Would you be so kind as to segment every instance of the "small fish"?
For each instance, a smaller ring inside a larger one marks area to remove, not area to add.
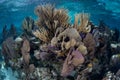
[[[31,43],[38,44],[41,42],[37,41],[35,42],[33,42]]]
[[[36,38],[35,37],[31,37],[30,40],[35,40]]]
[[[118,45],[116,44],[111,44],[112,49],[113,48],[117,48]]]
[[[20,37],[17,37],[15,40],[15,42],[20,42],[24,40]]]

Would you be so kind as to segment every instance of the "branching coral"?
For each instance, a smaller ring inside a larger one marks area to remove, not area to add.
[[[2,30],[2,40],[4,40],[8,38],[9,37],[16,37],[17,36],[17,32],[15,27],[12,23],[9,30],[8,28],[7,30],[7,25],[4,26]]]
[[[91,16],[87,13],[83,13],[79,14],[76,14],[75,17],[74,27],[79,31],[77,32],[83,32],[87,33],[91,31],[91,26],[89,24],[89,16]],[[80,22],[80,23],[79,24],[79,22]]]
[[[32,34],[32,30],[34,26],[34,20],[30,17],[26,17],[23,21],[22,25],[22,29],[23,29],[25,35],[27,36],[31,36]]]
[[[16,29],[14,25],[15,24],[11,24],[9,32],[9,36],[11,36],[16,37],[17,35]]]
[[[40,30],[33,31],[33,34],[42,41],[45,41],[43,42],[48,43],[48,41],[50,41],[48,33],[45,28],[41,28]]]
[[[48,37],[48,43],[50,41],[55,34],[56,29],[59,27],[68,27],[68,22],[69,18],[67,14],[67,11],[64,9],[55,9],[54,6],[50,5],[45,5],[47,6],[38,6],[35,11],[36,14],[38,15],[39,19],[36,24],[37,24],[38,27],[39,25],[39,30],[44,29],[46,30],[43,30],[48,32],[46,34],[49,36],[45,36],[44,34],[42,35],[46,37],[46,40]],[[41,39],[40,36],[39,39]],[[42,41],[44,41],[43,38]]]

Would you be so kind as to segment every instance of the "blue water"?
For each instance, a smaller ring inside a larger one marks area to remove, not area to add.
[[[111,27],[115,27],[119,28],[120,22],[120,0],[0,0],[0,32],[2,28],[6,23],[9,27],[11,23],[15,24],[18,29],[20,29],[21,25],[22,22],[25,16],[30,16],[34,19],[37,19],[36,15],[34,14],[34,10],[37,5],[43,5],[48,3],[55,4],[56,7],[59,8],[64,8],[68,9],[70,17],[71,17],[71,21],[72,23],[74,19],[74,15],[75,13],[84,12],[82,11],[87,12],[91,14],[91,22],[92,20],[95,24],[99,24],[98,23],[100,19],[104,20],[105,23]]]
[[[98,25],[99,21],[100,20],[102,19],[109,27],[114,28],[116,27],[117,28],[120,30],[120,0],[0,0],[0,32],[1,32],[4,25],[6,24],[8,27],[12,24],[13,24],[18,28],[16,29],[21,30],[22,20],[23,22],[24,17],[29,16],[31,16],[35,21],[37,18],[38,17],[34,14],[34,10],[37,5],[43,5],[48,3],[55,4],[55,7],[58,8],[63,8],[67,9],[70,17],[70,22],[72,23],[74,19],[74,15],[77,13],[84,12],[82,11],[87,12],[91,14],[91,20],[94,24]],[[5,80],[15,80],[15,78],[11,77],[9,77],[13,75],[11,75]],[[4,72],[9,72],[5,74],[7,75],[12,72],[11,71],[7,71],[3,69]]]

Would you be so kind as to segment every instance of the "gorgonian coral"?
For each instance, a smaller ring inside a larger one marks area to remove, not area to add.
[[[76,14],[75,17],[74,27],[79,31],[77,32],[82,32],[86,33],[91,31],[91,26],[89,24],[89,19],[90,15],[87,13],[79,13],[81,14]]]
[[[36,33],[34,33],[34,35],[44,42],[49,42],[55,34],[55,32],[58,27],[68,27],[68,22],[69,18],[67,14],[67,10],[63,9],[55,9],[54,6],[50,5],[45,5],[47,6],[38,6],[35,10],[35,12],[39,18],[37,22],[36,23],[39,28],[40,32],[39,32],[39,37],[37,36],[36,36],[38,32]],[[42,36],[46,37],[41,39],[40,36],[41,38]],[[48,38],[47,41],[46,40],[46,38],[47,38]],[[40,35],[43,35],[41,36]]]
[[[8,37],[14,37],[14,39],[17,35],[16,27],[12,24],[10,25],[10,29],[6,29],[8,28],[7,25],[4,26],[2,30],[2,41],[6,40]]]
[[[5,59],[5,62],[6,60],[8,64],[9,60],[13,60],[17,58],[17,54],[18,54],[15,49],[15,45],[16,46],[14,39],[13,41],[13,37],[9,37],[11,38],[8,38],[3,42],[2,47],[2,53]]]
[[[38,19],[35,23],[33,19],[29,17],[26,17],[23,22],[22,29],[23,27],[24,34],[23,34],[15,39],[15,41],[13,37],[7,39],[3,42],[2,49],[3,54],[5,58],[6,63],[11,64],[12,64],[11,68],[18,70],[20,76],[20,80],[43,80],[44,76],[46,80],[50,79],[53,80],[65,80],[69,77],[73,77],[74,79],[77,78],[77,80],[87,80],[87,78],[91,80],[95,80],[97,76],[105,75],[101,72],[108,71],[108,67],[110,63],[108,62],[109,60],[108,53],[111,53],[113,48],[116,48],[112,54],[116,53],[115,50],[118,50],[119,44],[115,43],[115,45],[111,44],[111,47],[108,41],[109,40],[111,40],[111,36],[108,35],[110,32],[102,23],[100,28],[94,26],[94,25],[89,19],[89,14],[87,13],[83,13],[75,15],[75,22],[73,27],[69,22],[69,18],[65,9],[56,9],[54,6],[50,5],[46,5],[44,6],[38,6],[35,10],[36,15],[37,13]],[[118,65],[117,64],[120,59],[119,54],[117,55],[119,56],[113,55],[111,59],[112,66],[113,68]],[[3,30],[3,34],[8,35],[6,25]],[[15,34],[11,32],[16,30],[14,28],[12,24],[12,27],[10,29],[11,34]],[[113,35],[119,33],[117,30]],[[118,41],[118,38],[116,38],[116,39],[112,41]],[[109,37],[109,39],[108,40],[104,37]],[[119,71],[117,75],[119,76]],[[50,78],[45,77],[47,76]],[[103,32],[101,31],[104,30]],[[96,45],[97,42],[97,47]],[[45,68],[40,68],[43,67]],[[105,68],[106,70],[103,69]]]
[[[71,48],[71,50],[70,50],[64,63],[63,66],[62,70],[61,75],[65,77],[71,74],[75,67],[76,67],[84,62],[84,58],[81,53],[77,50]]]
[[[22,26],[23,32],[24,30],[24,35],[29,39],[28,37],[32,36],[32,31],[34,27],[35,26],[34,21],[31,17],[26,17],[23,21]]]
[[[29,51],[30,53],[30,45],[28,40],[26,38],[23,42],[22,49],[21,47],[21,51],[23,58],[23,59],[25,63],[25,64],[29,65],[30,55]]]
[[[91,33],[87,33],[85,39],[84,37],[83,42],[87,48],[88,52],[90,55],[94,55],[95,51],[96,43]]]

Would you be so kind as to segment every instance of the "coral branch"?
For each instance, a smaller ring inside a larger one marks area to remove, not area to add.
[[[46,29],[42,31],[42,32],[42,36],[40,36],[39,37],[40,40],[44,41],[44,39],[42,39],[42,37],[43,35],[45,39],[45,41],[45,43],[47,38],[48,42],[50,41],[55,34],[56,29],[59,27],[68,27],[68,24],[69,18],[67,14],[67,11],[64,9],[55,9],[54,6],[50,5],[45,5],[47,6],[39,6],[35,9],[35,13],[37,14],[39,18],[36,24],[37,24],[38,27],[39,25],[39,30],[42,30],[43,28]],[[40,33],[41,35],[41,32],[39,32]],[[44,33],[46,34],[43,34]]]
[[[92,28],[88,26],[89,20],[90,15],[87,13],[82,13],[80,14],[76,14],[75,17],[74,27],[80,32],[86,32],[84,33],[89,32],[90,32],[89,29]],[[80,24],[79,22],[80,20]]]

